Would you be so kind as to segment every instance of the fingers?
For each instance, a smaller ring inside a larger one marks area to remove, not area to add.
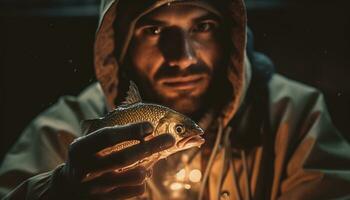
[[[103,175],[95,179],[85,183],[83,187],[88,189],[89,193],[92,194],[108,193],[117,187],[135,186],[143,184],[146,178],[150,176],[149,171],[142,167],[137,167],[137,168],[127,171],[123,173],[110,172]]]
[[[70,151],[74,154],[78,156],[81,154],[93,154],[103,149],[114,145],[121,142],[129,140],[143,140],[143,138],[149,135],[153,132],[153,126],[148,122],[142,122],[120,126],[102,128],[86,136],[82,137],[78,139],[72,143]]]
[[[120,152],[113,153],[102,158],[95,157],[89,164],[89,171],[95,173],[122,168],[132,164],[155,153],[165,150],[171,147],[175,144],[175,139],[169,134],[162,134],[150,140],[119,151]]]

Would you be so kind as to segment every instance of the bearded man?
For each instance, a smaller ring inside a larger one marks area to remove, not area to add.
[[[92,85],[76,97],[63,97],[58,103],[35,119],[25,131],[20,139],[7,155],[0,170],[0,193],[7,199],[197,199],[320,199],[350,198],[350,146],[332,124],[320,91],[288,79],[273,72],[272,64],[264,55],[253,51],[251,34],[247,28],[245,8],[242,0],[152,0],[147,1],[131,0],[110,1],[102,1],[101,16],[95,44],[95,72],[99,82]],[[164,105],[185,114],[195,120],[205,131],[206,143],[199,149],[191,149],[177,153],[157,163],[152,170],[139,167],[119,173],[112,171],[116,163],[126,165],[173,146],[175,141],[170,135],[164,134],[103,159],[93,159],[96,152],[91,149],[107,147],[134,137],[142,138],[150,134],[154,128],[147,122],[134,123],[124,126],[106,127],[85,135],[81,129],[80,121],[102,117],[122,102],[131,79],[136,82],[145,101]],[[107,169],[112,170],[87,182],[83,181],[89,172],[103,171]]]

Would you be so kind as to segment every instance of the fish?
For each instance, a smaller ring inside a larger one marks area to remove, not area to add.
[[[151,168],[156,162],[180,151],[195,147],[200,148],[205,141],[203,137],[201,137],[204,133],[203,129],[199,126],[190,118],[172,109],[162,105],[151,103],[147,103],[143,102],[136,84],[132,81],[130,81],[129,89],[124,102],[106,115],[101,118],[83,121],[82,128],[84,132],[89,133],[105,127],[111,127],[125,125],[133,123],[149,121],[154,127],[154,131],[143,140],[147,141],[159,135],[167,133],[171,135],[175,140],[175,144],[168,149],[161,151],[143,159],[139,160],[132,164],[118,169],[114,169],[115,172],[121,172],[135,168],[139,166],[143,166],[147,169]],[[95,155],[102,158],[116,152],[120,151],[124,149],[138,144],[143,141],[135,140],[128,140],[103,149]],[[87,181],[101,175],[103,171],[98,174],[89,173],[83,181]]]

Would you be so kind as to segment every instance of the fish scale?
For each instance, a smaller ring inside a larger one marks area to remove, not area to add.
[[[128,106],[123,106],[119,107],[105,117],[98,126],[102,127],[106,126],[125,125],[131,123],[146,121],[150,122],[154,127],[156,127],[160,119],[166,114],[168,109],[165,107],[159,105],[153,104],[138,103]]]
[[[145,121],[149,122],[154,126],[152,127],[157,127],[160,119],[163,118],[169,109],[165,107],[159,105],[153,104],[139,103],[135,103],[137,104],[127,105],[121,106],[109,113],[106,117],[99,120],[100,123],[96,124],[94,128],[96,129],[108,126],[123,125]],[[103,156],[116,152],[140,143],[140,141],[136,140],[129,140],[124,142],[123,142],[104,149],[99,152],[98,151],[98,155]],[[156,131],[154,131],[152,136],[156,136]]]

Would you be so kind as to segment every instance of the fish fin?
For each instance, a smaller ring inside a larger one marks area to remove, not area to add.
[[[127,95],[124,102],[123,103],[124,105],[128,105],[137,103],[142,102],[142,99],[139,92],[137,85],[132,81],[130,81],[129,89],[127,93]]]
[[[162,117],[158,122],[157,126],[154,128],[154,132],[153,135],[158,135],[169,132],[169,123],[167,123],[167,119],[168,120],[166,117]]]
[[[88,119],[90,120],[85,120],[81,122],[81,130],[82,130],[84,135],[85,135],[94,131],[95,131],[96,128],[95,128],[99,120],[97,119]]]

